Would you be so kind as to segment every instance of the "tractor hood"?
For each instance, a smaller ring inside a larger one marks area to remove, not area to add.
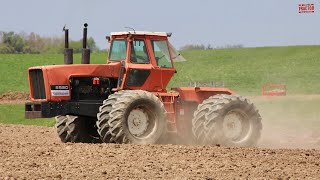
[[[118,78],[119,74],[120,66],[120,62],[114,62],[107,64],[83,64],[61,65],[56,65],[42,66],[32,67],[28,69],[29,84],[31,97],[31,100],[36,101],[53,101],[70,100],[70,93],[68,92],[71,89],[70,84],[70,77],[97,77],[114,78]],[[63,88],[65,91],[61,90],[61,92],[65,92],[65,94],[61,93],[60,95],[54,96],[52,92],[51,92],[53,87]]]

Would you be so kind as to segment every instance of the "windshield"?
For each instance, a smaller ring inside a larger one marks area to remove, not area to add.
[[[131,48],[130,61],[133,63],[142,64],[146,64],[150,63],[149,57],[148,56],[147,51],[144,40],[134,40],[131,44]]]
[[[124,60],[126,59],[127,47],[127,40],[123,39],[119,40],[113,40],[111,46],[109,56],[109,60],[115,61]]]
[[[167,41],[163,40],[155,40],[151,41],[157,65],[160,67],[165,68],[172,68],[172,63],[170,57],[169,49],[167,43]]]

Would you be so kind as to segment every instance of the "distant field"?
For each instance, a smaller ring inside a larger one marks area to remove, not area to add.
[[[224,81],[228,87],[244,95],[259,95],[261,92],[261,85],[267,83],[283,83],[287,84],[289,94],[320,94],[320,69],[320,46],[297,46],[295,47],[276,47],[254,48],[229,49],[209,50],[194,50],[181,52],[188,61],[184,62],[176,63],[177,73],[169,85],[170,87],[179,85],[179,82],[200,81]],[[55,64],[63,64],[63,55],[52,55],[48,54],[38,55],[8,55],[0,54],[0,65],[1,75],[0,94],[9,91],[28,91],[27,78],[26,69],[31,66]],[[106,54],[92,54],[92,63],[105,63],[106,59]],[[80,63],[80,56],[78,53],[74,58],[76,63]]]
[[[0,94],[10,91],[26,92],[29,91],[28,86],[28,82],[27,71],[28,67],[43,65],[63,64],[63,55],[57,54],[10,54],[8,55],[4,54],[0,54],[0,70],[1,74],[0,79],[1,84],[0,85]],[[91,54],[91,63],[106,63],[106,54],[100,53],[102,54]],[[81,55],[77,53],[74,57],[74,63],[81,63]]]
[[[261,94],[261,85],[268,83],[283,83],[287,84],[288,92],[290,94],[320,94],[320,46],[297,46],[295,47],[276,47],[254,48],[230,49],[225,49],[206,51],[185,51],[181,53],[189,60],[187,62],[177,63],[178,74],[175,77],[170,85],[174,85],[182,81],[224,81],[227,85],[229,87],[242,94],[249,95],[257,95]]]
[[[51,119],[32,119],[26,120],[24,117],[24,104],[0,104],[0,124],[19,124],[28,125],[47,126],[54,126],[55,122],[53,118]]]

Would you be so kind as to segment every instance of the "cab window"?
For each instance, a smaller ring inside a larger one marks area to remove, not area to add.
[[[127,45],[127,40],[121,39],[123,40],[113,40],[111,46],[109,56],[109,60],[115,61],[124,60],[126,59]]]
[[[149,64],[150,62],[149,58],[145,44],[146,43],[142,40],[133,40],[131,43],[131,50],[130,59],[131,63],[142,64]]]
[[[152,45],[156,61],[157,65],[162,68],[171,68],[173,67],[172,64],[170,57],[169,49],[168,46],[167,41],[163,40],[152,40]]]

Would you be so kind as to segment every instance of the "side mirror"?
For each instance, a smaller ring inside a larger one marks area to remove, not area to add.
[[[107,41],[110,43],[111,40],[110,36],[106,36]]]

